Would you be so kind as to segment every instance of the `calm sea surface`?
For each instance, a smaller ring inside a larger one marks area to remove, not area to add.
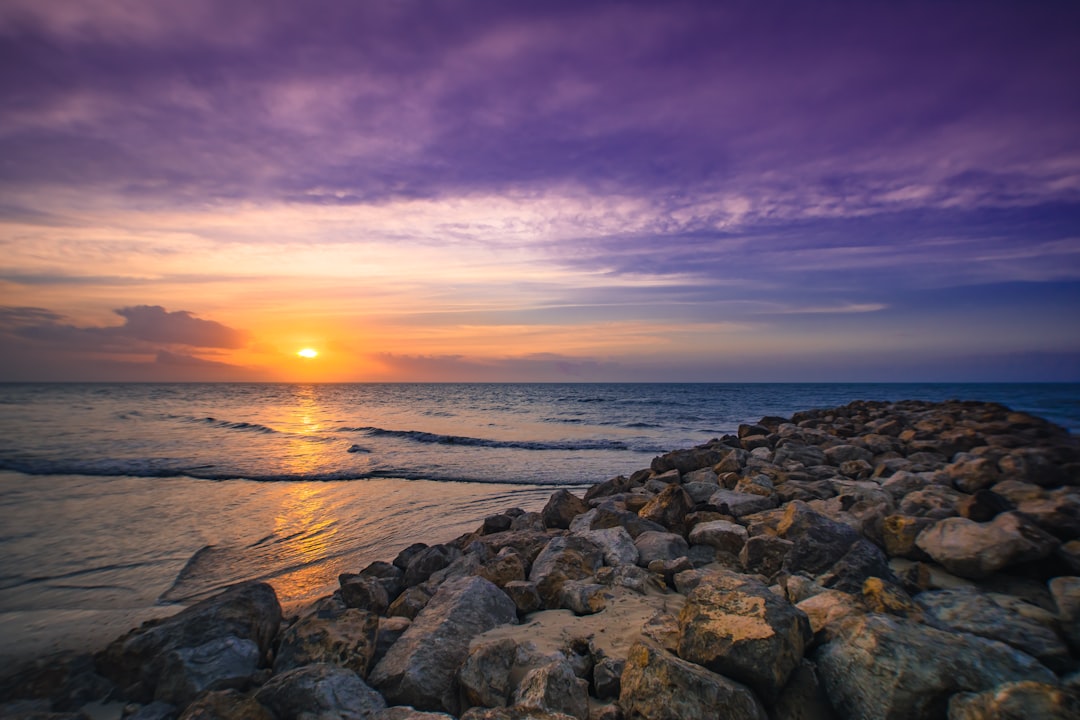
[[[441,542],[474,528],[485,515],[515,506],[539,510],[554,487],[584,485],[646,467],[654,455],[733,432],[741,422],[862,399],[987,399],[1046,417],[1076,433],[1080,428],[1080,385],[1070,384],[506,384],[0,384],[0,655],[18,653],[29,629],[43,628],[72,613],[83,622],[97,613],[123,613],[198,599],[237,579],[262,578],[274,584],[285,603],[296,604],[325,593],[340,573],[392,555],[412,541]]]

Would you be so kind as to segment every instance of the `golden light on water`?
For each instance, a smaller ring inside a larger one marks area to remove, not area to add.
[[[310,348],[305,348],[298,351],[297,354],[301,357],[311,359],[317,357],[319,354],[317,350]]]

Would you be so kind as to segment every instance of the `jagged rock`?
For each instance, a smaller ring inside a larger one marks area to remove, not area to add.
[[[720,717],[730,720],[766,720],[766,713],[753,693],[745,686],[709,671],[700,666],[675,657],[658,646],[639,641],[630,648],[621,681],[619,704],[628,720],[709,720]]]
[[[938,519],[942,519],[958,515],[958,505],[964,497],[962,493],[943,485],[929,485],[920,490],[915,491],[906,495],[900,504],[899,511],[903,514]]]
[[[484,518],[480,531],[482,535],[487,535],[510,530],[512,525],[513,517],[503,514],[496,514]]]
[[[794,545],[791,541],[769,535],[761,535],[748,538],[739,553],[739,559],[746,571],[756,573],[770,578],[780,572],[786,557]]]
[[[657,559],[650,562],[647,569],[656,576],[662,577],[667,587],[671,587],[674,583],[674,578],[680,574],[685,572],[694,570],[693,562],[687,556],[682,556],[677,558],[669,560],[665,560]]]
[[[629,479],[623,476],[618,476],[601,483],[596,484],[589,488],[584,497],[585,502],[588,503],[595,499],[627,492],[634,486]]]
[[[601,584],[611,587],[624,587],[632,590],[640,594],[644,594],[650,589],[661,589],[654,575],[647,570],[637,566],[622,565],[615,567],[605,567],[598,570],[595,575],[596,581]]]
[[[580,720],[588,720],[588,683],[578,678],[566,660],[552,662],[529,671],[518,685],[514,695],[514,704],[522,708],[564,713]]]
[[[529,581],[510,581],[502,588],[514,603],[519,614],[524,615],[539,610],[543,607],[543,601],[538,590],[537,583]]]
[[[1017,509],[1014,505],[1006,499],[990,490],[980,489],[960,501],[957,506],[959,516],[978,522],[988,522],[1001,513]]]
[[[509,597],[487,580],[476,576],[449,580],[443,584],[425,608],[371,672],[370,680],[391,703],[411,706],[424,710],[437,710],[457,714],[458,702],[455,680],[458,669],[468,653],[469,641],[476,635],[499,625],[517,622],[517,609]]]
[[[955,488],[965,493],[973,493],[982,489],[988,489],[1001,480],[1001,474],[996,461],[984,457],[966,456],[957,460],[947,467],[946,471]]]
[[[667,532],[656,532],[651,531],[640,534],[634,541],[639,554],[638,565],[646,567],[655,560],[666,561],[686,556],[689,550],[689,546],[681,535]]]
[[[360,575],[348,574],[342,574],[339,579],[341,597],[346,607],[369,611],[377,615],[384,615],[390,603],[386,587],[377,579]]]
[[[687,473],[682,478],[684,487],[689,484],[703,484],[717,486],[719,481],[717,472],[711,468],[704,468]]]
[[[994,485],[990,489],[997,494],[1004,497],[1015,505],[1027,500],[1038,499],[1043,499],[1046,495],[1046,491],[1037,485],[1016,480],[1005,480]]]
[[[742,549],[748,537],[746,529],[742,526],[735,523],[721,520],[696,524],[689,534],[689,541],[693,544],[704,544],[729,553],[738,554]]]
[[[1080,577],[1068,576],[1053,578],[1049,583],[1049,588],[1057,610],[1066,639],[1072,647],[1075,652],[1080,653]]]
[[[682,488],[689,497],[693,504],[707,503],[712,496],[717,490],[719,486],[715,483],[692,482],[683,484]],[[684,518],[685,525],[690,525]]]
[[[958,693],[951,698],[948,705],[948,720],[954,720],[1049,720],[1074,720],[1080,716],[1080,697],[1052,684],[1026,681],[1007,683],[980,693]]]
[[[681,484],[682,480],[680,473],[676,468],[662,473],[655,474],[648,479],[645,483],[645,489],[651,493],[657,494],[661,492],[671,485],[677,485]]]
[[[606,606],[610,596],[605,585],[574,580],[568,580],[562,586],[559,592],[559,607],[571,610],[577,615],[589,615],[602,611]]]
[[[621,677],[625,667],[625,660],[612,657],[603,657],[596,662],[593,671],[593,687],[595,696],[600,699],[617,698],[620,692]]]
[[[813,662],[803,659],[792,674],[790,680],[769,708],[769,716],[771,720],[838,720],[835,715],[817,675]]]
[[[682,526],[685,516],[694,507],[694,501],[679,484],[672,484],[663,489],[660,493],[650,500],[638,513],[639,517],[662,525],[668,528],[677,528]]]
[[[1034,657],[1050,668],[1059,671],[1066,670],[1071,664],[1068,648],[1054,630],[1041,623],[998,604],[989,596],[975,589],[931,590],[919,594],[915,600],[925,609],[926,623],[950,632],[964,632],[1003,642]]]
[[[805,614],[769,590],[765,584],[746,576],[733,573],[711,573],[704,576],[696,588],[690,592],[679,616],[679,657],[744,683],[764,697],[771,697],[785,685],[790,674],[802,658],[805,646],[812,638],[810,624]]]
[[[862,461],[868,464],[874,461],[873,453],[864,448],[849,444],[847,445],[838,445],[827,448],[824,452],[827,463],[838,467],[844,463],[856,461]]]
[[[856,542],[861,539],[857,531],[845,524],[837,522],[813,510],[803,502],[795,501],[788,504],[777,528],[777,536],[795,543],[785,558],[784,568],[790,572],[805,572],[816,575],[827,570],[844,556]]]
[[[774,508],[777,502],[776,496],[765,496],[723,489],[715,492],[709,499],[709,504],[725,514],[735,517],[741,517]]]
[[[258,668],[260,660],[260,649],[255,641],[226,635],[195,647],[176,648],[166,653],[161,661],[161,671],[155,691],[155,699],[181,707],[187,706],[199,693],[208,690],[245,689]]]
[[[678,649],[679,635],[679,628],[678,619],[673,615],[661,610],[648,619],[642,627],[642,635],[656,643],[660,647],[671,653],[676,653]]]
[[[651,468],[656,474],[676,470],[680,473],[688,473],[697,470],[714,466],[723,460],[728,450],[727,448],[696,447],[689,449],[674,451],[653,459],[651,463]]]
[[[419,586],[408,588],[387,608],[387,615],[392,617],[397,616],[412,619],[423,609],[430,600],[431,594]]]
[[[803,445],[796,442],[789,442],[777,448],[774,457],[774,463],[783,466],[790,466],[796,464],[807,467],[827,464],[827,459],[824,450],[814,445]]]
[[[982,524],[960,517],[944,519],[920,533],[916,545],[952,573],[964,577],[977,579],[986,577],[1003,568],[1018,563],[1042,559],[1053,553],[1059,542],[1016,511],[998,515],[991,522]]]
[[[251,697],[232,689],[205,693],[185,708],[184,712],[179,716],[179,720],[275,720],[273,715],[261,704]],[[126,720],[153,720],[148,717],[140,717],[142,711],[126,717]]]
[[[924,614],[923,610],[900,585],[888,582],[878,577],[870,577],[864,583],[862,589],[862,601],[868,612],[894,615],[918,621],[924,621]]]
[[[392,563],[404,572],[412,558],[421,551],[429,547],[424,543],[414,543],[399,552]]]
[[[481,644],[470,651],[458,674],[459,683],[468,704],[472,706],[495,707],[503,707],[507,705],[512,687],[511,682],[511,673],[518,647],[517,643],[511,639],[502,639]]]
[[[525,559],[519,553],[511,548],[504,548],[497,556],[483,564],[477,574],[502,588],[509,582],[525,580],[527,575]]]
[[[537,532],[542,532],[546,530],[546,526],[542,514],[538,512],[528,512],[514,518],[511,524],[511,531],[516,532],[520,531]]]
[[[561,489],[552,494],[541,513],[545,526],[551,528],[568,529],[572,521],[575,517],[588,511],[589,507],[585,501],[566,490]]]
[[[324,664],[315,664],[300,667],[274,676],[255,692],[254,698],[280,719],[298,718],[302,715],[339,718],[343,720],[367,720],[369,715],[386,707],[386,703],[381,695],[369,686],[355,673],[339,666]]]
[[[934,519],[900,514],[893,514],[885,517],[882,523],[882,538],[885,551],[891,557],[899,557],[917,560],[927,558],[926,554],[916,545],[916,539],[921,532],[935,523]]]
[[[1064,483],[1066,477],[1058,461],[1050,452],[1043,448],[1026,447],[1013,450],[999,460],[998,464],[1003,476],[1044,487],[1056,487]]]
[[[175,650],[200,647],[219,639],[229,637],[253,641],[257,647],[260,662],[268,656],[281,621],[281,609],[273,588],[265,583],[252,582],[235,585],[213,597],[198,603],[167,619],[145,624],[114,641],[95,657],[96,667],[101,674],[122,688],[131,699],[144,702],[153,699],[167,654]]]
[[[413,587],[427,581],[434,573],[447,567],[460,556],[460,551],[446,545],[435,545],[420,550],[411,557],[405,570],[403,581],[407,587]]]
[[[377,712],[371,715],[371,720],[454,720],[453,716],[443,713],[420,711],[408,706],[393,706]]]
[[[360,571],[359,576],[376,579],[384,588],[389,599],[393,599],[405,589],[404,578],[404,570],[391,563],[376,560]]]
[[[875,577],[891,582],[898,582],[889,566],[887,557],[877,546],[860,537],[840,559],[831,566],[829,570],[819,576],[819,581],[823,587],[836,589],[852,593],[860,592],[866,578]]]
[[[630,534],[623,527],[613,527],[576,533],[602,549],[604,563],[609,566],[628,565],[635,565],[638,560],[638,551]]]
[[[774,500],[775,491],[775,487],[770,477],[762,473],[741,478],[732,489],[733,492],[747,494],[756,495]]]
[[[834,639],[817,650],[814,657],[822,681],[835,708],[841,716],[863,718],[870,720],[900,718],[929,718],[944,716],[949,696],[962,691],[980,692],[1017,679],[1054,683],[1054,675],[1034,659],[1001,643],[969,635],[944,632],[906,619],[872,614],[853,617],[842,623]]]
[[[1080,537],[1080,492],[1072,490],[1068,492],[1055,492],[1044,498],[1024,500],[1017,505],[1017,510],[1035,522],[1041,529],[1063,540],[1070,540]]]
[[[841,622],[851,616],[865,614],[865,608],[856,596],[837,590],[825,590],[802,599],[795,606],[807,616],[816,641],[822,643],[832,640]]]
[[[569,580],[578,580],[590,577],[603,563],[603,552],[599,546],[579,535],[571,535],[552,538],[534,562],[530,571],[529,580],[536,583],[537,589],[547,608],[558,608],[562,584]]]
[[[339,665],[355,672],[362,678],[366,677],[375,654],[380,618],[374,613],[357,609],[349,609],[339,614],[310,615],[300,619],[283,634],[274,662],[274,671],[278,673],[305,665],[320,663]]]
[[[547,544],[553,536],[554,531],[542,530],[514,530],[481,537],[479,541],[484,544],[496,555],[509,548],[519,553],[525,562],[527,571],[535,559]]]
[[[577,517],[571,524],[570,529],[572,533],[580,533],[591,530],[619,527],[625,528],[632,538],[637,538],[642,532],[653,531],[665,532],[668,530],[662,525],[642,518],[633,512],[600,506],[591,510],[584,514]]]
[[[411,619],[406,617],[395,617],[379,618],[375,651],[372,661],[371,666],[380,661],[389,649],[411,625]]]
[[[742,448],[738,448],[727,451],[722,460],[713,467],[714,472],[719,476],[729,473],[733,473],[737,474],[741,472],[750,457],[750,453]]]
[[[462,715],[460,720],[575,720],[574,716],[568,715],[564,713],[544,711],[531,708],[524,708],[513,706],[506,708],[471,708]]]
[[[13,664],[0,670],[0,703],[10,700],[28,700],[46,698],[51,702],[51,710],[58,712],[73,712],[90,702],[100,701],[114,691],[114,684],[95,672],[94,657],[88,653],[77,653],[73,655],[45,656],[21,665]],[[38,712],[24,707],[20,709],[11,709],[11,713]],[[7,717],[1,713],[0,717]]]

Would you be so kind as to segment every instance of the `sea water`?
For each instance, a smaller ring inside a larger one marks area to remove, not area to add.
[[[80,624],[117,616],[120,625],[150,610],[165,612],[208,595],[237,580],[260,579],[273,583],[285,605],[297,606],[331,590],[340,572],[355,571],[374,559],[388,559],[411,542],[442,542],[475,528],[486,515],[516,506],[530,511],[541,508],[555,485],[574,489],[648,466],[653,456],[736,431],[739,423],[862,399],[991,400],[1043,416],[1075,432],[1080,428],[1080,384],[329,384],[0,384],[0,656],[20,654],[22,645],[57,628],[65,616]]]

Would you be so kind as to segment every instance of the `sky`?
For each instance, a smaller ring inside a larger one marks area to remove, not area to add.
[[[943,381],[1080,381],[1080,4],[1062,1],[843,2],[680,2],[209,0],[0,0],[0,381]]]

